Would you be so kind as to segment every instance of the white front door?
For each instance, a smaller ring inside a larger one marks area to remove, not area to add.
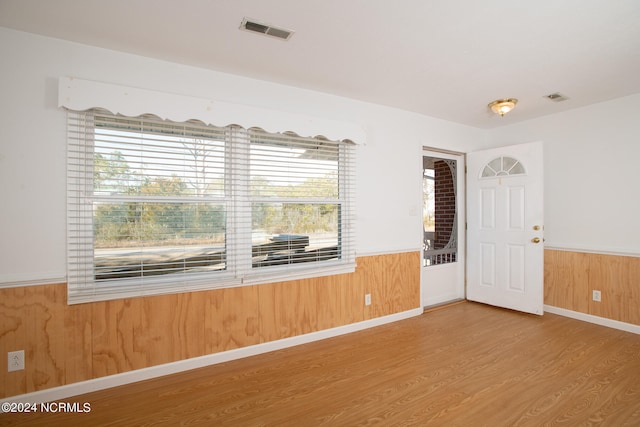
[[[467,161],[467,299],[496,306],[543,315],[543,165],[542,142],[536,142],[468,153]]]

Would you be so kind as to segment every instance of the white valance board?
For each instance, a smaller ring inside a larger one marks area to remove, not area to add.
[[[257,127],[269,132],[293,132],[300,136],[307,137],[321,136],[334,141],[343,141],[348,140],[359,145],[365,143],[365,132],[360,126],[352,123],[314,117],[301,114],[195,97],[92,81],[69,77],[62,77],[59,81],[58,106],[77,111],[85,111],[92,108],[103,108],[113,113],[131,117],[135,117],[146,114],[152,114],[166,120],[177,122],[184,122],[190,120],[197,120],[209,125],[221,127],[234,124],[247,128]]]

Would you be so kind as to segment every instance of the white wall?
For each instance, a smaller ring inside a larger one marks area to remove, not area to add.
[[[367,143],[357,149],[357,250],[359,255],[420,249],[422,240],[420,216],[421,196],[421,147],[425,145],[463,151],[482,147],[487,132],[398,110],[330,95],[81,45],[0,28],[0,119],[0,266],[0,285],[32,281],[54,281],[65,276],[65,113],[57,107],[57,82],[59,77],[66,76],[275,109],[323,118],[356,123],[367,131]]]
[[[488,137],[492,145],[498,146],[537,140],[544,141],[545,183],[545,234],[547,247],[603,252],[640,254],[640,166],[640,94],[626,97],[536,119],[491,131]]]

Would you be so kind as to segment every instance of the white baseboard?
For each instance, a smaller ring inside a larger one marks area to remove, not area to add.
[[[544,311],[555,314],[600,325],[633,333],[640,334],[640,325],[636,325],[614,320],[565,309],[552,306],[544,305]]]
[[[465,299],[464,296],[460,296],[454,293],[451,294],[434,298],[427,298],[423,300],[422,304],[424,308],[436,306],[445,304],[450,302],[454,302]]]
[[[132,371],[61,386],[39,391],[1,399],[3,402],[42,403],[55,401],[96,391],[150,379],[252,356],[354,332],[424,314],[421,307],[391,315],[329,329],[275,341],[231,350]]]

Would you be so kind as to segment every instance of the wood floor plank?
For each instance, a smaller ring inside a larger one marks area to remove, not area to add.
[[[426,313],[421,316],[346,335],[266,354],[76,397],[65,402],[91,403],[91,413],[27,414],[1,414],[1,425],[125,425],[129,426],[160,425],[314,426],[419,425],[450,426],[523,426],[562,425],[640,426],[640,336],[551,314],[540,317],[473,303],[463,303]]]

